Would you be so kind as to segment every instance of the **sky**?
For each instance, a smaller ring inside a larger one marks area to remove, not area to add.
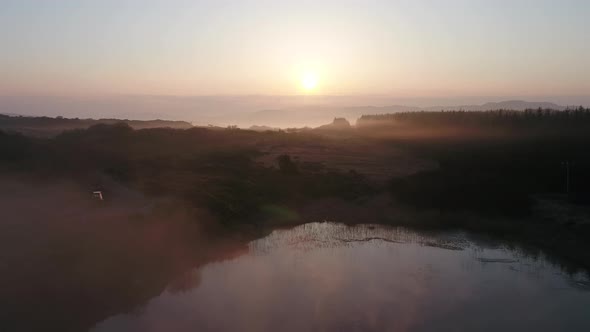
[[[493,96],[578,96],[590,94],[590,0],[544,0],[346,1],[275,1],[71,0],[0,0],[0,96],[170,95],[175,96],[240,95],[382,95],[398,97]]]

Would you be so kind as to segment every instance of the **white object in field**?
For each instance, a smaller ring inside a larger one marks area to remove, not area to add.
[[[93,198],[98,200],[103,201],[103,198],[102,191],[93,191],[92,196]]]

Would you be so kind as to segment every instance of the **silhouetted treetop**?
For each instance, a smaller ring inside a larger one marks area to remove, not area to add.
[[[522,111],[505,110],[485,111],[448,111],[432,112],[428,111],[418,112],[406,112],[376,115],[364,115],[357,122],[357,126],[361,129],[375,128],[390,129],[428,129],[439,128],[472,129],[484,132],[490,130],[498,130],[504,133],[512,133],[565,134],[590,134],[590,109],[581,106],[577,108],[568,108],[564,110],[540,109],[529,109]]]

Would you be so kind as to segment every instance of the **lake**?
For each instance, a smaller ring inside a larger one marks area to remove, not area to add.
[[[350,226],[325,222],[305,224],[291,229],[276,230],[267,236],[249,243],[247,252],[238,257],[201,266],[171,284],[164,292],[133,312],[113,316],[97,324],[92,330],[96,332],[132,331],[426,331],[590,331],[590,283],[586,274],[567,274],[540,255],[531,256],[523,251],[480,239],[461,232],[423,233],[401,228],[373,225]]]

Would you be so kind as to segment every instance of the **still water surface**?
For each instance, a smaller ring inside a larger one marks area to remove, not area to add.
[[[184,278],[183,286],[171,285],[167,290],[133,313],[114,316],[96,325],[92,332],[133,331],[418,331],[590,331],[590,283],[585,275],[568,275],[541,257],[532,258],[516,250],[472,240],[464,233],[424,234],[400,228],[372,225],[347,226],[334,223],[311,223],[287,230],[277,230],[266,237],[250,243],[246,254],[233,259],[209,264],[193,271]]]

